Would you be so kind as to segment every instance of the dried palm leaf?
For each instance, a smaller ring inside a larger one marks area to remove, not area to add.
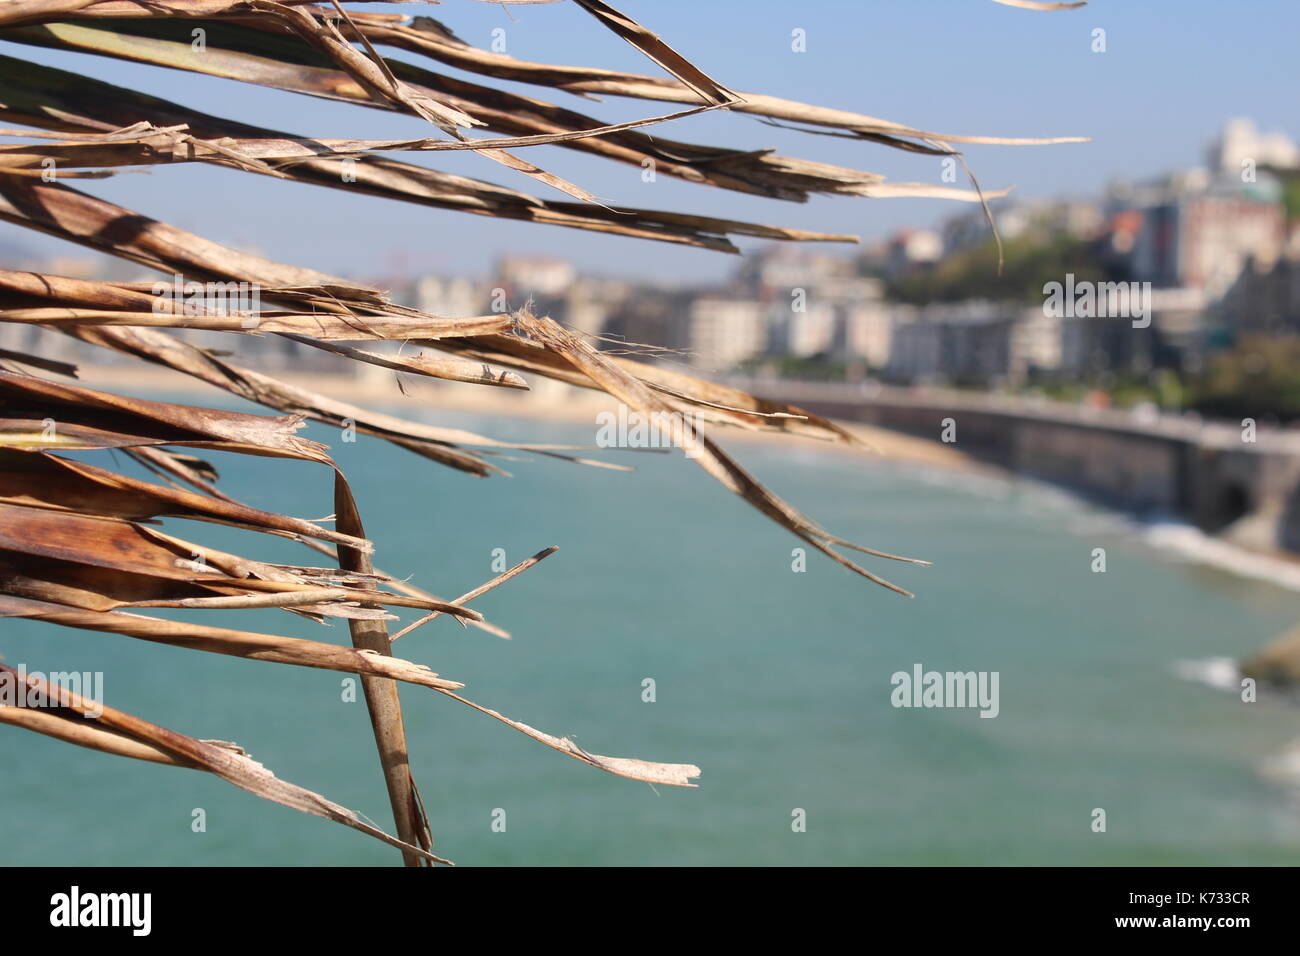
[[[919,184],[883,184],[883,176],[775,154],[772,150],[738,150],[686,143],[627,129],[592,136],[590,132],[611,126],[578,112],[508,92],[472,84],[394,61],[391,67],[404,84],[425,97],[442,99],[481,120],[486,129],[511,137],[541,136],[563,147],[602,156],[639,167],[651,160],[659,173],[714,187],[802,202],[813,192],[868,196],[938,195],[977,201],[979,192]],[[205,21],[206,45],[201,54],[192,48],[193,21],[145,20],[69,23],[0,30],[0,38],[56,49],[85,52],[255,83],[297,93],[421,115],[354,82],[327,57],[266,22]],[[950,151],[932,144],[961,139],[906,128],[907,135],[928,139],[930,152]],[[588,192],[537,173],[534,177],[586,201],[594,199]],[[698,94],[683,86],[684,102],[699,103]],[[793,112],[808,123],[816,113],[805,108]],[[479,146],[480,152],[497,160],[506,154]],[[575,138],[554,138],[584,131],[589,134]]]
[[[112,754],[212,772],[266,799],[342,823],[399,848],[409,866],[436,862],[429,823],[411,773],[397,683],[420,686],[455,699],[593,767],[637,780],[693,787],[698,767],[599,756],[459,696],[460,684],[392,653],[392,641],[443,616],[498,636],[510,635],[466,605],[555,552],[551,547],[449,602],[378,570],[351,488],[324,446],[297,434],[307,419],[375,436],[474,476],[505,473],[492,461],[513,450],[606,466],[576,455],[574,446],[512,443],[371,411],[285,383],[166,331],[192,328],[229,335],[271,335],[394,371],[493,387],[527,388],[520,371],[602,391],[649,416],[666,416],[674,436],[720,484],[847,568],[904,594],[835,549],[912,562],[838,539],[762,486],[698,428],[704,422],[853,443],[845,429],[806,411],[595,348],[548,318],[527,311],[466,318],[442,318],[394,303],[383,290],[238,251],[63,184],[160,164],[195,162],[437,207],[735,252],[731,235],[811,242],[851,237],[658,210],[610,208],[587,191],[510,152],[550,144],[724,190],[797,201],[819,194],[863,196],[936,195],[979,201],[996,194],[884,181],[880,175],[756,149],[687,144],[643,129],[706,110],[727,109],[810,132],[852,138],[926,155],[956,154],[955,144],[1076,142],[945,135],[858,114],[731,90],[679,55],[665,40],[600,0],[574,2],[671,75],[664,77],[526,62],[471,48],[436,21],[292,0],[19,0],[0,6],[0,39],[183,70],[419,117],[439,132],[414,139],[309,138],[217,117],[78,74],[0,56],[0,119],[17,127],[0,133],[0,219],[157,270],[160,284],[94,282],[35,272],[0,271],[0,320],[48,335],[59,334],[169,369],[286,414],[270,417],[132,398],[41,377],[76,375],[76,367],[27,350],[0,350],[0,614],[219,654],[357,674],[362,682],[396,826],[392,837],[322,797],[279,780],[234,746],[191,738],[106,707],[98,715],[77,695],[0,667],[0,680],[21,680],[57,705],[39,710],[0,705],[0,721]],[[192,449],[320,463],[333,475],[333,517],[313,521],[249,507],[217,489],[218,472]],[[385,58],[377,48],[393,47],[498,81],[521,81],[584,96],[611,95],[682,104],[677,112],[614,125],[550,103]],[[352,646],[171,620],[157,612],[261,608],[317,621],[347,620]],[[292,539],[330,558],[325,568],[275,563],[210,547],[157,526],[177,518]],[[384,156],[469,150],[578,199],[555,201]],[[119,449],[158,482],[104,468],[104,449]],[[231,284],[256,292],[256,304],[209,301]],[[389,637],[396,610],[416,610],[421,616]],[[364,346],[377,340],[402,343],[395,353]],[[1000,0],[1033,9],[1078,6]],[[207,40],[201,53],[190,42],[197,27]]]

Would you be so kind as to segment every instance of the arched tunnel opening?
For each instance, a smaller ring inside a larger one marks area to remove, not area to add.
[[[1250,497],[1245,487],[1238,483],[1228,483],[1220,490],[1216,504],[1214,526],[1211,530],[1217,531],[1230,525],[1242,518],[1252,510]]]

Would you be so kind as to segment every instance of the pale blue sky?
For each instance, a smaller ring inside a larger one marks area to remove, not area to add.
[[[1229,116],[1244,116],[1300,139],[1295,99],[1300,71],[1300,12],[1294,0],[1096,0],[1082,10],[1042,14],[974,0],[617,0],[616,5],[651,28],[720,81],[732,87],[844,108],[948,133],[1091,136],[1090,144],[1041,147],[970,147],[966,154],[985,188],[1015,184],[1023,197],[1092,195],[1112,176],[1139,178],[1201,161],[1205,142]],[[694,280],[721,276],[737,263],[722,254],[430,209],[191,164],[83,184],[88,191],[223,242],[255,245],[266,256],[361,278],[405,270],[481,273],[503,252],[568,255],[583,272]],[[544,146],[528,151],[529,158],[616,204],[650,206],[872,237],[906,226],[932,224],[962,207],[933,200],[825,198],[798,205],[709,189],[663,178],[646,185],[635,168]],[[308,135],[372,137],[423,135],[426,125],[416,119],[216,79],[0,42],[0,51],[140,88],[197,109]],[[656,72],[660,70],[571,4],[505,7],[471,0],[449,0],[441,5],[407,4],[391,9],[440,18],[467,41],[486,47],[496,26],[505,28],[509,53],[520,58]],[[754,148],[773,146],[785,153],[884,173],[894,180],[939,181],[939,161],[874,145],[778,130],[749,117],[713,113],[659,127],[665,135],[687,141]],[[539,87],[509,86],[611,122],[670,111],[661,104],[622,100],[592,103]],[[425,164],[536,192],[544,188],[479,156],[441,154]],[[3,238],[48,252],[56,246],[4,225]],[[790,52],[791,30],[806,30],[807,53]],[[1107,30],[1107,52],[1092,53],[1092,30]],[[397,58],[428,66],[420,58],[389,50]]]

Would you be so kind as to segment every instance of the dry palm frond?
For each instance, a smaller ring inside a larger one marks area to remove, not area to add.
[[[0,664],[0,679],[22,686],[24,694],[37,693],[53,704],[45,709],[11,706],[0,707],[0,721],[38,732],[69,743],[116,755],[210,772],[253,794],[294,809],[339,822],[395,846],[412,859],[448,863],[425,849],[398,840],[360,819],[357,814],[313,792],[280,780],[236,745],[218,741],[196,739],[96,702],[89,702],[69,690],[48,684],[44,679]]]
[[[115,131],[146,121],[152,127],[185,129],[185,135],[209,145],[195,144],[187,138],[181,153],[167,153],[170,161],[208,161],[283,178],[434,207],[735,252],[735,248],[725,237],[730,234],[789,240],[846,240],[852,237],[685,214],[540,199],[520,191],[367,153],[353,154],[360,141],[336,140],[327,148],[319,140],[221,119],[133,91],[67,72],[0,56],[0,118],[67,134],[115,135]],[[229,140],[285,157],[273,167],[220,145]],[[439,149],[473,147],[473,143],[447,142],[439,144]],[[163,157],[146,157],[151,164]]]
[[[1026,9],[1049,12],[1063,10],[1076,9],[1086,5],[1086,0],[1073,0],[1073,2],[1058,2],[1054,0],[1050,3],[1043,0],[993,0],[1006,5]]]
[[[111,20],[0,30],[0,38],[56,49],[85,52],[250,82],[292,92],[418,115],[417,111],[389,99],[372,97],[326,56],[268,23],[205,21],[206,49],[199,54],[190,47],[193,21]],[[977,192],[919,184],[896,184],[886,187],[880,175],[775,154],[772,150],[741,150],[686,143],[625,128],[611,133],[556,139],[557,145],[638,166],[653,161],[657,173],[720,188],[802,202],[813,192],[868,196],[938,195],[976,200]],[[486,128],[502,135],[551,137],[605,129],[610,125],[573,110],[395,62],[392,67],[408,86],[427,97],[441,97],[481,120]],[[890,131],[883,141],[889,145],[928,152],[947,153],[946,142],[1004,142],[996,138],[960,137],[922,131],[848,114],[833,113],[824,123],[879,141],[882,129]],[[546,179],[545,173],[534,177],[580,198],[592,199],[585,191]],[[667,98],[698,105],[699,96],[682,84],[681,95]],[[500,159],[500,151],[483,147],[472,140],[465,141],[490,157]],[[789,120],[791,109],[770,109],[766,115]],[[792,103],[793,114],[809,118],[811,108]],[[1014,140],[1009,142],[1029,143],[1073,141],[1059,138],[1051,140]],[[728,104],[741,111],[754,100],[747,95],[743,103]]]
[[[848,569],[905,594],[836,550],[915,562],[845,542],[770,492],[699,429],[700,422],[853,443],[844,429],[811,413],[631,358],[600,352],[566,328],[528,311],[463,318],[441,317],[396,304],[383,290],[227,247],[64,184],[162,164],[198,163],[441,208],[734,252],[733,235],[792,241],[850,240],[854,237],[669,211],[613,207],[518,155],[534,145],[554,145],[722,190],[795,201],[815,196],[935,196],[978,201],[999,194],[886,181],[878,174],[755,149],[710,146],[664,138],[654,126],[719,108],[804,130],[928,155],[951,154],[963,143],[1021,144],[1076,141],[944,135],[859,114],[731,90],[680,56],[663,38],[599,0],[574,0],[597,21],[671,75],[663,77],[521,61],[470,47],[437,21],[291,0],[18,0],[0,7],[0,39],[194,72],[414,116],[431,124],[422,137],[394,140],[304,136],[218,117],[99,80],[5,56],[0,61],[0,165],[0,219],[157,270],[160,284],[89,281],[46,273],[0,270],[0,320],[165,367],[284,414],[272,417],[130,398],[55,380],[76,368],[29,351],[0,350],[0,614],[211,653],[356,674],[362,682],[398,833],[392,837],[318,795],[279,780],[234,746],[191,738],[105,706],[93,717],[87,700],[6,667],[0,677],[50,701],[41,710],[0,704],[0,721],[111,754],[211,772],[259,796],[345,824],[398,847],[410,865],[440,862],[409,763],[398,682],[446,695],[600,770],[654,783],[693,787],[698,767],[599,756],[455,694],[462,685],[392,653],[392,641],[443,616],[499,637],[510,635],[467,604],[554,553],[553,547],[449,601],[377,569],[351,488],[324,445],[297,434],[307,419],[358,431],[477,477],[504,473],[494,461],[518,451],[604,467],[572,446],[514,443],[379,413],[289,384],[173,334],[174,329],[276,337],[404,374],[524,390],[528,374],[601,391],[650,416],[667,416],[675,437],[720,484]],[[333,476],[332,517],[312,520],[255,509],[219,491],[217,471],[195,449],[309,462]],[[520,81],[586,97],[612,95],[682,105],[676,112],[619,123],[383,57],[378,47],[390,47],[497,81]],[[316,622],[347,620],[352,646],[168,619],[162,612],[261,608]],[[180,520],[300,541],[332,562],[324,567],[275,563],[222,551],[173,531]],[[550,200],[391,157],[469,150],[570,196]],[[231,309],[208,301],[231,286],[254,289],[256,302]],[[104,450],[117,450],[148,472],[149,480],[108,469]],[[401,609],[420,615],[392,636],[387,627]],[[1036,9],[1074,5],[1000,1]]]

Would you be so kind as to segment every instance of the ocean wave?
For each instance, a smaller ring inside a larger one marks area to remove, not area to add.
[[[1183,680],[1208,686],[1215,689],[1237,693],[1241,691],[1241,672],[1236,660],[1226,657],[1212,657],[1214,658],[1178,660],[1173,663],[1174,673]]]
[[[1300,591],[1300,564],[1286,559],[1273,557],[1253,552],[1206,534],[1195,527],[1181,522],[1161,521],[1148,524],[1143,528],[1143,539],[1149,545],[1163,551],[1177,555],[1187,560],[1211,566],[1243,577],[1265,581],[1293,590]]]
[[[926,484],[984,498],[1014,502],[1017,516],[1032,521],[1048,521],[1071,533],[1083,536],[1109,534],[1137,538],[1150,548],[1188,563],[1196,563],[1246,578],[1265,582],[1291,590],[1300,591],[1300,562],[1252,551],[1204,532],[1188,523],[1168,515],[1141,516],[1101,506],[1070,489],[1026,476],[995,476],[970,474],[943,468],[913,468],[908,471]]]

